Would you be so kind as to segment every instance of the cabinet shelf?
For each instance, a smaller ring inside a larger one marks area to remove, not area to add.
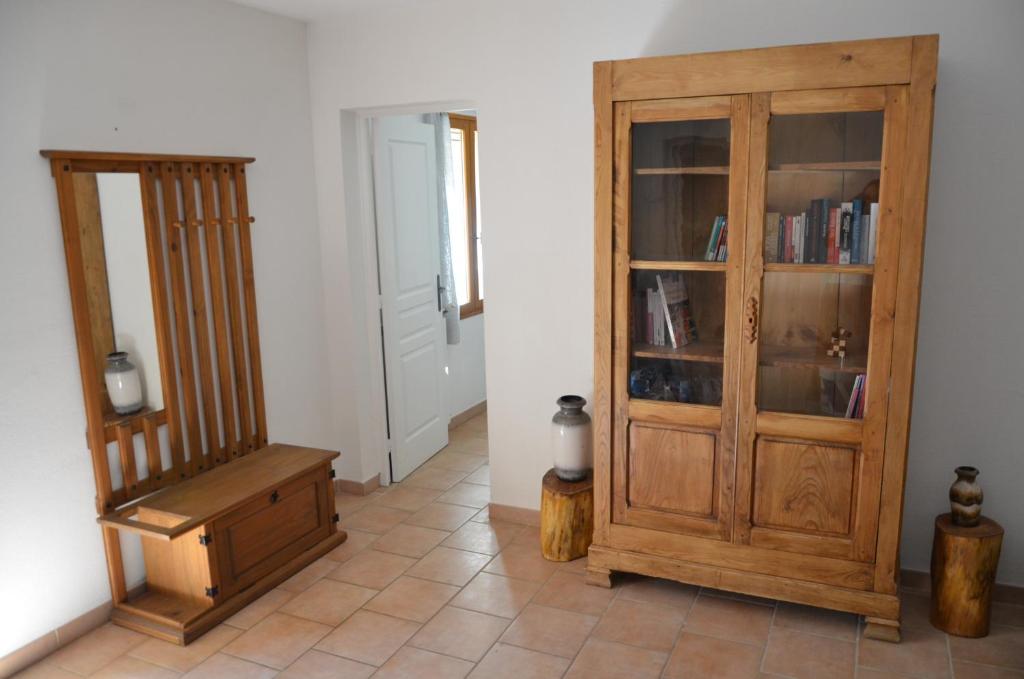
[[[729,175],[729,166],[696,166],[694,167],[685,167],[637,168],[633,171],[639,176],[662,175]]]
[[[664,346],[645,344],[635,344],[633,348],[633,355],[640,358],[648,358],[689,361],[707,363],[723,363],[723,344],[695,342],[679,348],[674,348],[669,345]]]
[[[773,173],[816,172],[875,171],[880,171],[881,166],[879,161],[837,161],[835,162],[800,163],[782,163],[769,167],[768,172]]]
[[[866,356],[849,356],[842,358],[829,357],[819,350],[782,346],[762,345],[759,350],[759,365],[766,367],[799,368],[816,368],[851,373],[866,373]],[[633,345],[632,353],[634,357],[709,363],[723,363],[723,346],[719,344],[697,342],[679,348],[638,343]]]
[[[660,270],[683,271],[725,271],[727,266],[727,262],[709,261],[700,260],[692,261],[658,260],[630,260],[630,268],[634,270]]]
[[[857,274],[873,275],[875,267],[871,264],[828,264],[782,263],[766,263],[763,271],[770,272],[822,273]]]
[[[848,373],[866,373],[866,356],[849,355],[844,358],[830,357],[818,348],[800,348],[784,346],[760,345],[758,361],[760,366],[769,367],[794,368],[816,368]]]

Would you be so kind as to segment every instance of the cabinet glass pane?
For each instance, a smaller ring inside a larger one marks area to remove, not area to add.
[[[725,259],[725,220],[728,204],[730,124],[728,119],[633,124],[632,129],[631,245],[633,260],[696,261]]]
[[[772,116],[769,125],[769,147],[764,244],[765,263],[860,265],[873,263],[876,238],[883,124],[883,112],[861,112]]]
[[[863,414],[863,399],[869,337],[872,275],[847,273],[771,272],[765,273],[762,295],[763,300],[759,336],[758,407],[765,410],[825,416],[861,418]]]
[[[631,277],[631,355],[629,379],[629,391],[632,398],[684,402],[711,405],[721,405],[725,316],[725,272],[710,272],[647,270],[635,270]]]

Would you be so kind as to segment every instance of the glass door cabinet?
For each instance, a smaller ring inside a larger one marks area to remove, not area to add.
[[[595,534],[587,570],[589,583],[607,586],[612,571],[628,571],[862,613],[874,637],[898,639],[897,556],[916,330],[937,40],[930,36],[595,63],[596,182],[595,339]]]

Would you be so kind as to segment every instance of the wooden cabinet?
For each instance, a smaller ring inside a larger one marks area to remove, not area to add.
[[[229,464],[148,496],[100,519],[100,523],[111,528],[136,532],[141,538],[146,568],[146,589],[116,604],[112,619],[119,624],[184,645],[346,539],[344,531],[337,531],[330,463],[339,453],[275,443]]]
[[[899,38],[595,63],[596,189],[595,538],[587,567],[590,582],[607,585],[610,571],[630,571],[865,614],[873,636],[898,638],[898,549],[914,360],[938,36]]]

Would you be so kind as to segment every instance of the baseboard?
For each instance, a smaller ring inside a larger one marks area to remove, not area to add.
[[[490,502],[488,514],[489,518],[507,522],[523,524],[536,527],[540,527],[540,511],[536,510],[500,504]]]
[[[6,678],[32,665],[89,632],[101,626],[110,620],[113,608],[113,601],[108,601],[94,608],[1,658],[0,659],[0,678]],[[146,585],[142,584],[130,590],[129,595],[138,593]]]
[[[449,431],[450,431],[463,424],[469,420],[487,411],[487,401],[485,400],[453,416],[450,420],[448,426]]]
[[[335,492],[341,492],[358,495],[368,495],[381,486],[380,479],[380,474],[378,473],[368,480],[362,482],[337,478],[334,482]]]
[[[931,587],[930,574],[926,572],[906,569],[901,569],[900,573],[901,583],[901,589],[929,595]],[[997,582],[993,589],[993,601],[1024,606],[1024,587]]]

